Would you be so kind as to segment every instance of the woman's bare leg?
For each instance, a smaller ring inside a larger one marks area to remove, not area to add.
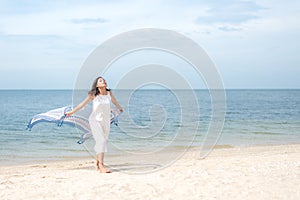
[[[99,153],[98,155],[97,153],[96,160],[96,170],[98,170],[102,173],[111,173],[111,171],[105,168],[104,163],[104,153]]]

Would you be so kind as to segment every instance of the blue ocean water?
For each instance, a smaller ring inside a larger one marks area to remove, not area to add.
[[[125,111],[120,118],[119,127],[112,126],[109,140],[118,149],[129,151],[142,151],[147,147],[173,147],[200,146],[208,129],[212,115],[210,93],[206,90],[195,90],[199,110],[194,111],[189,101],[179,102],[175,94],[181,94],[188,100],[192,98],[187,91],[149,90],[124,91],[119,90],[113,92]],[[72,90],[0,90],[0,139],[1,143],[0,152],[0,164],[27,162],[43,160],[56,160],[89,156],[92,151],[93,139],[89,139],[84,146],[76,143],[80,134],[76,128],[67,126],[58,127],[54,124],[40,123],[33,127],[32,131],[27,131],[26,126],[31,117],[42,112],[72,104]],[[287,144],[300,143],[300,90],[226,90],[226,103],[227,107],[223,130],[217,145],[245,146],[254,145]],[[176,138],[176,133],[181,130],[185,130],[185,137]],[[130,101],[126,100],[130,94]],[[182,122],[183,117],[186,121]]]

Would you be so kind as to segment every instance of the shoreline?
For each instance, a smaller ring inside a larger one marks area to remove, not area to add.
[[[152,173],[134,173],[141,168],[146,169],[150,166],[134,165],[127,160],[117,160],[117,164],[108,159],[107,161],[110,166],[115,168],[111,174],[101,174],[94,169],[94,160],[90,158],[86,159],[13,166],[0,166],[0,196],[4,199],[106,199],[296,199],[300,199],[300,144],[260,146],[215,149],[204,159],[199,158],[199,152],[195,149],[190,150],[173,163]]]
[[[2,168],[1,167],[18,166],[41,164],[47,164],[63,162],[68,162],[86,160],[92,160],[92,162],[94,158],[90,153],[90,155],[84,156],[63,156],[58,159],[58,158],[43,159],[31,160],[20,160],[14,161],[12,160],[5,162],[0,163],[0,170]],[[300,143],[291,143],[287,144],[259,144],[251,145],[253,144],[246,145],[236,146],[229,144],[217,144],[213,149],[206,157],[209,156],[214,151],[218,149],[243,149],[259,147],[265,147],[282,146],[299,145],[300,147]],[[202,147],[192,146],[188,148],[180,146],[174,146],[176,147],[167,148],[163,149],[168,151],[165,152],[167,153],[170,151],[176,151],[183,154],[187,152],[195,151],[199,153],[201,148]],[[118,157],[122,156],[122,154],[113,152],[108,152],[106,157]]]

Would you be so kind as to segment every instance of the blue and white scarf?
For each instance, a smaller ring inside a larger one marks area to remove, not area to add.
[[[28,123],[27,128],[30,131],[34,125],[35,125],[42,122],[53,123],[58,124],[56,125],[60,127],[64,124],[66,124],[74,127],[75,126],[84,133],[80,135],[80,139],[76,143],[81,144],[85,142],[85,140],[89,138],[92,134],[89,124],[88,120],[82,116],[74,115],[68,117],[64,114],[68,111],[72,110],[72,106],[66,106],[61,108],[51,110],[44,113],[38,114],[32,117]],[[118,120],[120,113],[119,111],[115,110],[111,110],[111,118],[110,123],[115,125],[118,126]]]

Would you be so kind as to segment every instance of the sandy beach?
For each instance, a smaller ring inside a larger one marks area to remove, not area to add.
[[[204,159],[199,159],[199,151],[195,149],[190,150],[182,157],[170,166],[152,173],[134,174],[127,173],[132,169],[130,164],[120,160],[119,166],[115,164],[113,174],[101,174],[95,170],[92,158],[80,160],[53,162],[0,167],[0,193],[1,199],[273,199],[300,199],[300,145],[294,145],[260,146],[237,148],[222,148],[216,149]]]

